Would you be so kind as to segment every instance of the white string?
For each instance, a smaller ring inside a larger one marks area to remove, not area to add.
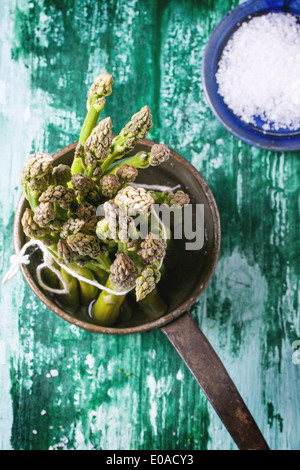
[[[45,290],[51,293],[58,294],[66,294],[70,292],[65,281],[61,274],[53,265],[52,257],[51,256],[47,249],[40,240],[31,240],[25,244],[24,244],[18,255],[12,255],[11,260],[12,266],[2,280],[2,284],[6,283],[16,275],[19,269],[22,264],[28,265],[30,256],[25,254],[28,248],[35,245],[39,247],[43,253],[44,257],[44,262],[37,267],[36,272],[38,284]],[[63,264],[56,261],[58,265],[71,275],[81,281],[97,287],[98,289],[103,290],[110,294],[119,296],[121,295],[125,295],[134,289],[135,286],[124,291],[115,291],[105,286],[94,280],[87,279]],[[48,268],[56,274],[63,286],[63,289],[54,289],[45,284],[42,278],[42,270]]]
[[[18,255],[12,255],[10,258],[11,267],[7,273],[2,280],[2,284],[6,283],[16,275],[19,269],[20,265],[24,264],[28,265],[30,261],[30,255],[26,255],[25,253],[28,247],[30,246],[37,245],[34,240],[31,240],[31,241],[25,244],[20,251]]]
[[[161,191],[159,192],[168,191],[174,191],[181,188],[182,187],[181,184],[171,187],[170,186],[156,185],[140,184],[132,182],[133,183],[130,183],[131,186],[139,188],[139,187],[143,187],[145,189],[155,191]]]
[[[47,249],[43,246],[42,251],[43,249],[44,262],[37,267],[36,270],[37,279],[40,286],[41,287],[47,291],[56,294],[68,294],[70,291],[65,280],[61,274],[59,270],[56,269],[53,265],[53,259]],[[58,289],[52,288],[45,284],[42,278],[42,271],[46,268],[47,268],[51,270],[58,278],[62,284],[63,285],[63,289]]]
[[[61,274],[53,265],[53,259],[44,244],[39,240],[31,240],[25,244],[24,244],[18,255],[12,255],[10,261],[12,266],[2,280],[2,284],[6,283],[16,275],[21,265],[28,265],[30,262],[30,255],[25,254],[28,248],[34,246],[38,246],[43,253],[44,262],[39,265],[36,269],[37,280],[40,287],[49,292],[55,294],[68,294],[69,290],[65,281]],[[134,286],[124,291],[115,291],[101,284],[95,280],[88,279],[74,271],[70,268],[56,260],[58,265],[71,275],[81,281],[94,286],[101,290],[105,291],[109,294],[118,296],[125,295],[132,291],[136,287]],[[45,284],[42,278],[42,271],[46,268],[50,269],[58,278],[63,285],[63,289],[58,289],[52,288]],[[152,210],[161,227],[164,240],[167,240],[167,233],[165,227],[160,219],[154,209]],[[163,263],[164,257],[162,257],[158,269],[159,271],[161,268]]]
[[[7,273],[2,280],[2,284],[4,284],[6,283],[16,275],[19,269],[20,264],[29,264],[29,255],[27,255],[23,256],[22,261],[23,262],[19,261],[19,257],[16,255],[12,255],[10,258],[11,267]]]
[[[65,294],[70,293],[66,283],[61,274],[53,265],[53,261],[51,256],[41,241],[37,240],[31,240],[23,246],[18,255],[13,255],[10,259],[12,266],[2,280],[2,284],[6,283],[16,275],[21,265],[25,264],[27,266],[30,262],[30,255],[25,254],[28,248],[32,246],[38,246],[42,250],[44,258],[44,262],[37,267],[36,273],[38,282],[41,287],[51,293],[58,294]],[[63,286],[63,289],[56,289],[52,288],[45,284],[42,278],[42,272],[46,267],[53,272],[59,279]]]
[[[130,292],[135,288],[135,286],[131,287],[131,288],[124,291],[115,291],[99,283],[95,280],[91,280],[84,277],[79,274],[63,264],[58,263],[63,269],[74,277],[75,277],[80,281],[87,283],[107,292],[107,293],[118,296],[125,295]]]

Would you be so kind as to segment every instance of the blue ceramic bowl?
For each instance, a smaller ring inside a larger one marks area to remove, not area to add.
[[[272,12],[282,12],[292,14],[300,18],[300,0],[252,0],[242,4],[227,14],[217,26],[210,37],[206,46],[202,66],[202,76],[205,94],[212,111],[228,131],[249,144],[259,147],[271,150],[284,151],[300,150],[300,129],[292,131],[285,129],[264,131],[262,127],[264,122],[257,118],[255,125],[245,123],[238,118],[227,106],[218,92],[218,85],[216,79],[217,68],[224,48],[232,35],[238,28],[242,22],[249,21],[249,17],[258,16]]]

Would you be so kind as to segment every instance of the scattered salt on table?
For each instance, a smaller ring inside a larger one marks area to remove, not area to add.
[[[223,51],[218,67],[216,78],[219,87],[218,91],[229,108],[246,123],[256,124],[254,116],[258,116],[265,122],[262,129],[284,129],[295,130],[300,128],[300,25],[295,16],[283,13],[270,13],[262,16],[255,17],[244,23],[239,27],[229,40]]]

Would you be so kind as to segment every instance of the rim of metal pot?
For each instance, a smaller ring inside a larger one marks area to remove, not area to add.
[[[91,323],[78,319],[60,308],[46,296],[35,282],[31,274],[26,265],[21,265],[21,270],[26,282],[39,299],[51,310],[57,315],[63,319],[74,325],[94,333],[103,334],[110,334],[121,335],[145,332],[160,328],[174,320],[187,311],[197,300],[208,285],[213,274],[219,257],[221,238],[221,229],[219,213],[215,199],[211,190],[204,178],[194,166],[178,153],[171,149],[171,153],[170,158],[173,158],[182,165],[189,170],[189,171],[202,187],[209,202],[213,215],[214,235],[212,257],[204,282],[198,285],[191,296],[177,308],[155,321],[136,326],[123,328],[117,327],[105,327]],[[13,231],[13,237],[15,250],[18,255],[23,245],[21,241],[22,227],[20,226],[26,200],[23,194],[20,199],[15,213]],[[52,156],[56,160],[76,148],[77,142],[63,148]],[[145,140],[139,143],[151,146],[157,142],[149,140]]]

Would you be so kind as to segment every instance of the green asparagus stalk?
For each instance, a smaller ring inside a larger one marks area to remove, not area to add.
[[[61,267],[60,272],[60,273],[66,284],[67,288],[70,292],[67,294],[60,294],[59,296],[59,300],[62,304],[63,305],[69,308],[73,311],[76,311],[79,307],[80,303],[79,292],[79,288],[77,280],[72,276],[65,270]]]
[[[60,287],[59,279],[56,273],[48,267],[45,267],[43,270],[43,275],[46,285],[54,289],[59,289]]]
[[[147,266],[152,265],[164,258],[166,251],[167,246],[167,242],[162,238],[155,234],[150,231],[140,245],[140,249],[138,250],[138,254],[141,258],[143,265]]]
[[[119,314],[118,319],[121,323],[127,322],[132,318],[133,310],[129,302],[128,301],[128,296],[126,296],[122,303]]]
[[[71,180],[73,188],[77,197],[77,200],[81,203],[89,200],[90,199],[95,199],[95,204],[100,203],[97,200],[97,191],[95,182],[93,179],[82,173],[77,173],[72,176]],[[96,192],[96,194],[93,193]]]
[[[111,264],[106,255],[101,251],[100,242],[98,238],[94,235],[87,234],[82,232],[78,232],[78,233],[68,236],[66,242],[72,251],[76,253],[81,257],[89,257],[93,259],[94,264],[104,271],[109,271]]]
[[[116,195],[118,191],[121,187],[121,182],[117,175],[111,174],[110,175],[106,175],[101,178],[100,182],[102,195],[107,199],[111,199]]]
[[[101,121],[92,131],[90,135],[86,141],[84,148],[85,160],[85,164],[87,171],[88,176],[92,177],[96,179],[102,174],[101,165],[106,159],[110,153],[112,141],[112,125],[111,118],[107,117]],[[96,175],[95,172],[95,168],[97,168]]]
[[[85,265],[85,267],[94,273],[95,277],[100,284],[102,285],[106,285],[107,279],[108,281],[109,273],[105,270],[101,269],[96,265],[91,262],[87,262]]]
[[[176,191],[175,194],[172,190],[168,190],[166,191],[161,192],[155,191],[150,191],[150,192],[154,198],[156,203],[159,204],[165,204],[170,207],[175,206],[179,208],[181,208],[185,205],[189,204],[190,203],[190,199],[188,195],[184,191],[180,190]]]
[[[22,172],[22,176],[21,180],[25,195],[30,204],[31,208],[33,209],[39,204],[38,199],[42,192],[47,189],[50,183],[53,170],[53,161],[51,155],[41,152],[36,154],[30,155],[24,167]]]
[[[90,135],[91,131],[96,127],[98,120],[100,114],[104,107],[105,104],[105,100],[104,96],[101,100],[96,97],[93,97],[90,103],[86,117],[80,133],[79,142],[83,146]]]
[[[81,280],[78,280],[80,288],[80,299],[82,304],[86,306],[90,305],[93,300],[97,297],[99,291],[97,287]],[[96,281],[96,278],[93,272],[89,269],[85,267],[79,267],[75,262],[67,266],[76,273],[84,278],[92,281]]]
[[[114,325],[118,318],[120,311],[121,306],[127,295],[114,295],[110,294],[103,290],[95,303],[92,308],[92,317],[96,322],[102,326],[110,326]],[[105,286],[113,290],[114,285],[108,280]]]
[[[70,236],[65,240],[60,240],[57,247],[59,259],[70,269],[82,277],[94,281],[99,280],[102,274],[101,282],[103,281],[105,272],[99,267],[99,263],[94,264],[95,260],[91,261],[88,261],[83,253],[88,253],[91,248],[91,242],[89,237],[86,239],[82,238],[82,233],[78,231],[79,238],[68,243]],[[84,305],[88,305],[98,296],[98,288],[95,286],[85,282],[82,280],[78,280],[80,288],[80,296]],[[88,246],[79,248],[80,252],[77,251],[78,245],[86,243]],[[109,263],[105,264],[106,269],[108,269]],[[73,239],[76,234],[73,234]]]
[[[118,176],[122,176],[122,168],[128,166],[131,168],[140,169],[144,169],[150,166],[156,166],[168,160],[170,155],[170,151],[168,147],[164,144],[156,144],[151,148],[151,152],[146,152],[142,151],[133,156],[125,158],[112,164],[108,169],[105,174],[114,174]]]
[[[147,214],[150,210],[155,201],[154,197],[153,197],[149,191],[142,187],[134,187],[129,185],[120,190],[117,194],[114,200],[114,203],[121,208],[127,211],[128,216],[135,216],[141,214]]]
[[[121,131],[119,135],[113,140],[110,154],[101,166],[103,174],[116,160],[121,159],[124,155],[134,148],[136,144],[144,139],[153,126],[151,113],[148,106],[144,106],[139,112],[132,116],[131,120],[126,125]]]
[[[75,262],[78,262],[95,273],[97,277],[101,278],[103,281],[103,272],[109,272],[111,262],[107,252],[102,252],[100,244],[95,234],[97,221],[97,218],[88,220],[88,221],[81,219],[74,219],[70,218],[62,227],[60,234],[61,238],[58,243],[58,253],[63,262],[67,264]]]
[[[154,267],[156,266],[150,266],[152,267],[147,267],[143,269],[136,282],[136,287],[135,291],[136,295],[136,300],[139,302],[146,298],[156,287],[156,285],[159,281],[161,277],[160,271]]]
[[[153,289],[145,298],[139,301],[139,305],[143,311],[144,314],[148,321],[154,321],[166,314],[168,309],[167,305],[158,292],[157,288]]]
[[[98,76],[95,80],[90,89],[90,90],[87,102],[87,114],[83,125],[81,131],[79,139],[79,146],[84,147],[86,142],[94,128],[96,127],[100,114],[105,104],[105,97],[111,94],[112,90],[113,79],[110,74],[105,73]],[[75,155],[71,170],[73,174],[80,173],[84,173],[84,170],[80,156]]]
[[[115,174],[119,179],[121,183],[122,187],[123,187],[128,184],[134,182],[136,178],[138,175],[138,171],[136,167],[132,165],[123,164],[119,164],[117,168],[113,171],[110,172],[110,168],[108,171],[107,175],[111,174]]]
[[[127,290],[135,286],[137,275],[137,269],[133,261],[128,256],[123,253],[118,253],[110,268],[110,275],[106,284],[106,287],[114,291],[118,291]],[[111,294],[103,290],[94,304],[92,308],[92,316],[95,321],[103,326],[112,326],[117,320],[122,303],[127,295],[117,295]]]
[[[44,192],[48,192],[49,188],[66,188],[67,183],[71,178],[71,171],[69,167],[61,164],[53,168],[53,160],[51,155],[41,152],[30,156],[26,163],[22,173],[22,185],[24,189],[25,195],[30,204],[31,208],[34,209],[39,205],[39,202],[49,202],[40,199]]]
[[[135,291],[136,299],[145,316],[149,321],[153,321],[162,316],[167,312],[167,305],[161,297],[156,286],[159,282],[161,278],[161,271],[163,270],[161,266],[161,261],[165,255],[167,245],[166,241],[154,235],[150,232],[145,239],[141,242],[140,247],[137,253],[141,260],[141,264],[145,266],[140,272],[136,282],[136,286]]]

